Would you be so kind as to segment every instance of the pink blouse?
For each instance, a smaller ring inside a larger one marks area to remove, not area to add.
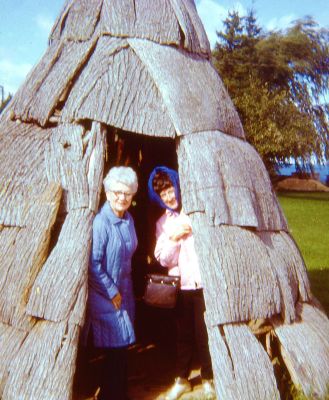
[[[157,222],[156,227],[156,236],[157,240],[155,250],[155,256],[162,266],[169,269],[169,275],[181,275],[181,288],[186,290],[200,288],[201,286],[201,280],[199,266],[194,244],[194,239],[192,234],[178,241],[174,241],[170,239],[176,227],[182,224],[187,224],[191,225],[189,217],[182,212],[179,213],[166,210]]]

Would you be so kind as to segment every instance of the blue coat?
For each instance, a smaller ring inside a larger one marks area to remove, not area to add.
[[[129,212],[125,212],[124,218],[119,218],[114,213],[107,201],[93,220],[93,238],[89,274],[89,283],[87,312],[84,333],[85,340],[90,329],[92,329],[93,344],[97,347],[123,347],[131,344],[135,341],[134,326],[133,328],[135,308],[131,274],[131,258],[137,247],[137,239],[133,219]],[[122,298],[121,308],[117,311],[110,300],[120,291]]]

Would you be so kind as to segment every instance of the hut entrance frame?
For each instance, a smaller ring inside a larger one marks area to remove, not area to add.
[[[165,361],[162,366],[161,372],[168,375],[172,381],[171,373],[174,369],[175,345],[175,326],[173,310],[163,310],[149,307],[145,305],[142,298],[144,291],[146,274],[152,272],[166,273],[165,269],[158,264],[153,255],[155,244],[155,223],[163,211],[151,203],[148,198],[147,185],[148,177],[155,166],[164,165],[177,170],[178,166],[176,149],[177,145],[175,139],[164,137],[156,137],[143,135],[125,131],[109,126],[105,126],[103,133],[105,137],[104,166],[103,179],[111,167],[119,165],[131,166],[137,172],[139,183],[139,188],[129,212],[133,215],[139,243],[132,262],[132,271],[135,297],[136,301],[136,317],[135,326],[138,350],[147,349],[154,353],[155,360]],[[92,348],[80,346],[75,379],[75,393],[84,395],[94,393],[97,388],[97,380],[94,374],[102,360],[102,353]],[[138,375],[140,362],[135,347],[131,352],[130,358],[134,358],[131,369]],[[101,194],[99,204],[99,209],[106,200],[104,188],[100,187]],[[149,355],[147,359],[150,367],[152,362]],[[83,122],[84,126],[88,128],[88,122]]]

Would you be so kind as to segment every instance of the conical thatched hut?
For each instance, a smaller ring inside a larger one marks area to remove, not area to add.
[[[312,296],[303,260],[289,232],[262,161],[254,149],[246,142],[240,120],[218,75],[211,64],[209,44],[192,0],[68,0],[51,33],[49,48],[39,63],[31,72],[0,120],[0,249],[0,383],[2,400],[45,399],[63,400],[72,398],[72,385],[80,329],[83,323],[86,298],[87,269],[92,219],[98,208],[104,167],[108,159],[117,157],[121,150],[117,132],[124,131],[134,136],[135,143],[153,137],[166,137],[176,145],[184,208],[192,220],[205,288],[206,314],[217,394],[220,399],[271,399],[280,398],[271,358],[272,344],[275,338],[293,380],[307,394],[312,393],[324,397],[329,380],[329,321]],[[264,343],[257,339],[261,330],[269,332]],[[143,155],[137,144],[134,155],[141,162]],[[107,151],[115,143],[116,153]]]

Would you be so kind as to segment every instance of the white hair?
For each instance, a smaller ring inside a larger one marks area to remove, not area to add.
[[[136,193],[138,188],[138,182],[136,172],[132,168],[123,166],[117,167],[112,167],[106,176],[103,181],[105,192],[108,192],[114,186],[112,185],[118,182],[127,185],[131,189],[132,193]]]

